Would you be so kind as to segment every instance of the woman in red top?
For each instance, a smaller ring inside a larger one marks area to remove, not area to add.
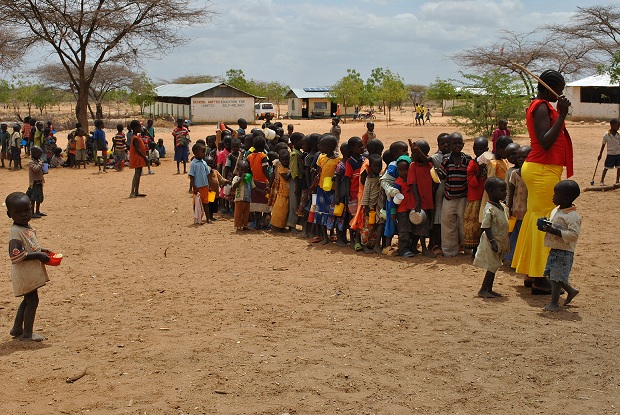
[[[518,273],[527,274],[526,287],[531,285],[533,294],[546,294],[550,293],[547,281],[543,275],[549,250],[544,245],[544,233],[537,229],[536,220],[541,217],[549,217],[551,210],[555,207],[552,201],[554,187],[561,179],[563,167],[567,166],[567,178],[573,176],[573,157],[572,144],[564,123],[571,103],[562,94],[565,84],[563,76],[558,71],[546,70],[539,77],[558,94],[559,98],[539,83],[537,97],[532,102],[526,112],[526,120],[532,149],[521,169],[522,177],[528,189],[527,212],[524,217],[518,239],[512,264]],[[557,110],[550,104],[557,101]]]
[[[130,168],[136,169],[132,181],[132,188],[129,198],[143,197],[147,195],[141,194],[139,192],[140,179],[142,174],[142,170],[147,164],[148,160],[146,154],[146,147],[141,136],[142,126],[138,120],[133,120],[130,124],[130,128],[133,132],[130,148],[129,162]]]
[[[247,156],[247,160],[250,165],[251,174],[252,174],[255,186],[252,190],[250,208],[250,212],[254,213],[255,228],[260,229],[268,227],[264,213],[270,212],[269,200],[268,195],[270,188],[268,169],[268,159],[264,152],[266,144],[265,137],[258,136],[254,138],[253,142],[254,152]]]

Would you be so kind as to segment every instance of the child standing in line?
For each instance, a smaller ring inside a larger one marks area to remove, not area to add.
[[[515,249],[523,219],[527,210],[527,201],[528,193],[527,188],[521,174],[521,168],[532,148],[526,145],[519,148],[515,167],[510,176],[508,187],[508,194],[507,203],[511,217],[515,217],[515,224],[513,229],[510,233],[510,251],[506,255],[505,259],[511,263],[513,258]]]
[[[116,171],[123,171],[126,157],[126,140],[125,135],[123,132],[123,124],[116,124],[117,132],[113,138],[113,146],[115,157],[115,163],[114,167]]]
[[[382,254],[381,243],[381,235],[379,231],[381,220],[379,213],[380,209],[384,206],[384,193],[381,187],[380,180],[383,163],[381,156],[378,154],[370,154],[368,157],[368,171],[363,173],[364,188],[360,204],[363,214],[363,224],[360,230],[361,240],[363,247],[363,251],[368,254],[373,253],[373,249],[378,254]]]
[[[31,202],[31,206],[32,218],[40,218],[47,215],[43,212],[40,212],[40,204],[44,201],[43,188],[44,179],[43,168],[43,162],[41,158],[43,151],[39,146],[33,146],[30,151],[31,159],[28,166],[29,170],[29,186],[26,193]]]
[[[338,145],[338,140],[334,135],[324,135],[320,142],[323,152],[318,158],[316,164],[319,170],[319,179],[317,189],[317,209],[315,213],[315,222],[320,236],[316,236],[312,241],[313,243],[320,242],[324,245],[329,243],[329,237],[328,232],[334,228],[335,216],[334,218],[335,195],[333,180],[336,168],[342,158],[335,152]]]
[[[8,195],[5,200],[8,215],[13,221],[10,231],[9,240],[9,252],[11,260],[11,275],[14,294],[18,297],[23,296],[23,299],[17,310],[13,327],[10,332],[11,336],[19,338],[20,340],[41,341],[46,338],[32,331],[39,301],[38,290],[49,281],[45,265],[50,259],[49,255],[50,251],[41,247],[37,238],[36,232],[29,224],[32,215],[29,197],[25,193],[15,192]]]
[[[87,154],[85,134],[83,127],[78,127],[75,132],[73,136],[74,145],[75,149],[75,160],[74,167],[79,168],[82,164],[86,170],[86,164]]]
[[[285,232],[287,224],[289,209],[290,187],[291,180],[290,161],[290,155],[289,151],[285,149],[281,149],[278,154],[279,158],[279,163],[275,172],[275,175],[279,178],[278,182],[277,195],[273,204],[271,219],[272,231]]]
[[[247,160],[250,165],[250,168],[255,185],[252,191],[251,212],[255,213],[254,222],[254,226],[256,230],[264,229],[268,229],[268,225],[266,221],[266,214],[270,212],[268,193],[270,189],[269,170],[269,163],[267,155],[265,153],[266,140],[263,136],[257,135],[253,141],[253,152],[247,156]]]
[[[351,137],[348,141],[350,156],[347,160],[345,166],[345,172],[344,176],[346,188],[347,202],[346,208],[348,212],[348,216],[351,218],[356,215],[358,208],[358,195],[360,183],[360,173],[362,165],[365,159],[364,154],[364,145],[362,139],[358,137]],[[355,247],[356,241],[359,242],[358,237],[355,230],[349,227],[351,248]]]
[[[616,184],[620,184],[620,134],[618,134],[618,130],[620,127],[620,120],[613,118],[615,119],[610,120],[610,129],[604,136],[600,152],[597,159],[599,162],[606,144],[607,146],[607,155],[604,164],[604,168],[601,179],[600,185],[604,187],[604,180],[608,169],[617,169]]]
[[[289,159],[291,178],[289,185],[289,211],[287,221],[287,225],[293,234],[297,234],[297,230],[296,228],[299,218],[297,211],[301,197],[303,173],[303,155],[301,151],[302,147],[302,143],[304,136],[302,133],[292,133],[292,124],[289,137],[293,151],[290,154]]]
[[[494,154],[496,150],[496,145],[498,138],[502,136],[506,136],[510,137],[510,131],[508,127],[508,122],[504,119],[500,119],[498,122],[498,128],[493,132],[492,141],[492,150]]]
[[[348,194],[347,183],[345,179],[346,167],[347,162],[350,157],[350,152],[348,142],[344,142],[340,147],[341,159],[336,167],[335,172],[334,188],[335,192],[334,201],[335,206],[341,203],[346,207],[348,204]],[[337,236],[336,244],[341,247],[345,247],[348,243],[346,239],[346,231],[348,227],[348,213],[347,209],[343,209],[340,216],[335,216],[335,225]]]
[[[21,143],[22,139],[21,128],[19,124],[13,124],[13,132],[11,135],[11,152],[13,164],[13,170],[16,171],[22,169],[21,156],[21,149],[22,145]]]
[[[145,194],[139,193],[140,180],[142,175],[143,167],[147,166],[148,160],[146,153],[146,147],[142,139],[141,134],[142,126],[138,120],[132,120],[130,124],[130,130],[132,131],[130,149],[130,155],[129,164],[130,168],[134,169],[134,173],[131,190],[129,198],[144,197],[147,195]]]
[[[11,158],[9,157],[10,153],[10,133],[8,133],[8,125],[5,123],[0,124],[1,136],[0,134],[1,148],[0,158],[1,164],[1,168],[5,168],[5,159],[9,159],[9,168],[10,166]]]
[[[367,129],[367,130],[362,136],[362,140],[364,148],[366,148],[367,144],[368,141],[372,139],[377,139],[376,134],[374,131],[375,126],[374,122],[370,121],[366,123]]]
[[[209,221],[216,221],[214,214],[218,211],[219,199],[219,192],[220,188],[230,183],[230,182],[223,178],[217,169],[217,165],[215,159],[210,156],[206,156],[205,160],[210,170],[208,174],[208,180],[209,192],[215,192],[215,200],[209,203],[209,210],[204,212],[209,215]]]
[[[255,187],[251,172],[249,163],[245,160],[240,160],[237,166],[237,173],[232,180],[232,186],[231,191],[235,194],[234,201],[235,205],[234,212],[234,224],[236,231],[248,230],[248,224],[250,213],[250,205],[252,197],[252,191]]]
[[[456,131],[449,136],[451,148],[451,153],[444,158],[439,168],[438,173],[445,185],[442,212],[441,228],[442,252],[445,257],[453,257],[459,255],[459,245],[464,243],[464,215],[467,199],[467,167],[471,158],[462,151],[464,144],[462,135]]]
[[[500,136],[496,142],[494,157],[491,161],[486,161],[487,173],[487,178],[492,177],[497,177],[505,181],[508,168],[508,164],[506,160],[506,148],[512,143],[512,139],[508,136]],[[484,209],[489,196],[484,191],[483,193],[479,214],[479,221],[482,222],[482,218],[484,213]]]
[[[394,256],[395,252],[391,245],[392,239],[396,232],[396,225],[393,220],[391,215],[386,214],[396,207],[393,198],[399,191],[393,186],[398,174],[396,163],[397,159],[403,155],[407,155],[409,149],[407,145],[404,141],[396,141],[391,144],[388,151],[383,154],[383,160],[387,166],[381,177],[380,181],[382,189],[386,196],[386,207],[385,205],[386,216],[385,223],[381,225],[381,233],[385,238],[385,254]]]
[[[408,174],[411,161],[410,156],[404,155],[399,157],[396,161],[398,176],[393,186],[397,188],[404,198],[401,203],[390,210],[387,214],[390,214],[397,225],[398,233],[398,255],[404,257],[414,257],[413,234],[413,225],[409,218],[409,213],[415,206],[416,201],[411,188],[407,183]]]
[[[224,168],[229,155],[230,155],[232,148],[232,136],[229,134],[225,134],[222,138],[223,149],[217,153],[217,168],[221,175],[226,178],[224,174]],[[222,188],[219,193],[220,201],[220,214],[226,215],[232,212],[232,208],[229,203],[228,196],[225,192],[224,188]]]
[[[520,147],[520,144],[513,142],[506,147],[505,152],[505,156],[508,163],[512,165],[508,169],[506,173],[505,180],[507,184],[510,182],[510,176],[513,171],[517,169],[517,153]]]
[[[363,251],[363,244],[361,238],[361,233],[365,225],[365,213],[361,203],[364,192],[366,179],[370,171],[369,168],[369,159],[367,158],[363,160],[360,170],[358,189],[358,198],[357,209],[352,220],[350,222],[350,229],[355,231],[356,240],[354,246],[354,251]],[[378,139],[368,140],[367,149],[369,156],[373,154],[378,155],[380,160],[384,147],[382,142]]]
[[[488,151],[488,140],[484,137],[479,137],[474,140],[473,151],[475,155],[475,159],[470,160],[467,169],[467,182],[468,186],[467,201],[464,217],[465,239],[463,249],[472,249],[472,257],[475,257],[476,250],[480,241],[480,237],[482,232],[479,217],[484,190],[484,185],[487,178],[487,168],[485,163],[479,163],[478,159],[484,152]]]
[[[233,138],[231,141],[231,151],[226,160],[223,170],[223,177],[227,180],[232,181],[236,173],[237,164],[240,158],[241,154],[240,150],[241,146],[241,141],[237,138]],[[234,206],[235,194],[231,189],[228,195],[225,196],[229,203],[229,214],[232,215],[234,214]]]
[[[412,227],[413,237],[413,252],[416,251],[418,238],[421,246],[422,255],[432,258],[436,256],[432,251],[428,249],[427,240],[430,236],[434,205],[433,186],[433,180],[430,172],[433,167],[432,162],[428,154],[430,151],[430,145],[424,140],[418,140],[411,146],[412,150],[412,154],[414,158],[408,169],[407,184],[410,187],[415,199],[415,205],[413,208],[416,212],[425,211],[427,217],[425,221]]]
[[[304,174],[306,185],[306,204],[304,205],[305,225],[302,234],[302,238],[308,238],[312,236],[312,227],[314,223],[308,220],[311,206],[312,195],[316,193],[318,178],[316,174],[316,170],[313,167],[314,162],[319,153],[318,148],[319,134],[314,133],[304,137],[308,140],[301,145],[305,145],[304,150],[306,154],[304,161]]]
[[[209,176],[211,169],[205,160],[206,146],[200,142],[193,145],[192,150],[194,157],[190,165],[189,173],[190,183],[190,187],[194,195],[199,194],[202,203],[206,218],[206,223],[210,223],[209,206],[209,201],[208,197],[209,189]],[[198,219],[202,222],[202,217]]]
[[[559,297],[563,288],[567,293],[567,297],[563,304],[567,306],[580,291],[572,286],[568,282],[574,259],[574,252],[580,232],[581,218],[572,202],[580,195],[579,185],[573,180],[563,180],[554,186],[553,203],[557,206],[551,213],[550,221],[544,221],[538,229],[545,232],[545,246],[551,248],[543,275],[547,276],[551,282],[552,290],[550,303],[543,309],[547,311],[559,311]]]
[[[496,272],[502,265],[502,259],[509,248],[508,233],[508,209],[503,202],[505,200],[507,191],[505,181],[497,177],[491,177],[486,180],[485,186],[489,199],[485,206],[483,220],[481,226],[483,230],[478,249],[475,256],[473,264],[486,270],[486,273],[482,285],[477,295],[484,298],[502,297],[502,295],[492,290]]]
[[[431,251],[436,254],[441,254],[441,226],[442,210],[445,186],[444,182],[440,180],[439,184],[435,182],[433,187],[434,193],[434,216],[431,231],[431,235],[429,239],[429,246],[431,247]],[[450,151],[449,134],[445,133],[438,134],[437,141],[438,149],[432,156],[432,160],[435,173],[437,173],[444,158]]]

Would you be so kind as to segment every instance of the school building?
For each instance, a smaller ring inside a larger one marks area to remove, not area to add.
[[[289,118],[318,118],[329,117],[337,111],[337,103],[332,102],[328,97],[328,93],[330,92],[330,88],[322,87],[309,87],[307,88],[295,88],[290,90],[286,96],[288,103],[288,114]]]
[[[254,102],[257,97],[223,83],[200,83],[198,84],[169,84],[160,86],[155,89],[157,96],[155,101],[152,105],[145,107],[143,115],[150,117],[168,116],[174,119],[179,118],[188,119],[193,123],[214,123],[219,122],[236,123],[239,118],[254,120]]]
[[[564,94],[571,102],[571,108],[570,113],[572,119],[580,119],[599,120],[603,121],[620,117],[620,85],[612,83],[609,75],[605,74],[603,75],[594,75],[583,79],[568,83],[565,88]]]

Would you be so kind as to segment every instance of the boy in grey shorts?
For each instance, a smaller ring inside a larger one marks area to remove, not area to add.
[[[568,282],[574,258],[574,251],[580,232],[581,218],[572,202],[580,195],[579,185],[571,180],[562,180],[554,188],[553,202],[557,207],[552,211],[550,220],[541,217],[538,221],[538,229],[546,232],[544,244],[551,249],[543,275],[549,278],[552,287],[551,302],[543,309],[547,311],[558,311],[561,289],[567,290],[567,297],[563,305],[569,304],[575,296],[579,294],[579,290],[571,286]]]

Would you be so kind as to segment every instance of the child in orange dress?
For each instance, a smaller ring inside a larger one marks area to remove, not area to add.
[[[290,185],[291,178],[290,165],[290,154],[288,150],[283,149],[279,151],[279,163],[276,170],[276,176],[279,177],[278,184],[277,195],[273,204],[271,215],[271,221],[272,231],[284,232],[286,229],[289,211]]]

